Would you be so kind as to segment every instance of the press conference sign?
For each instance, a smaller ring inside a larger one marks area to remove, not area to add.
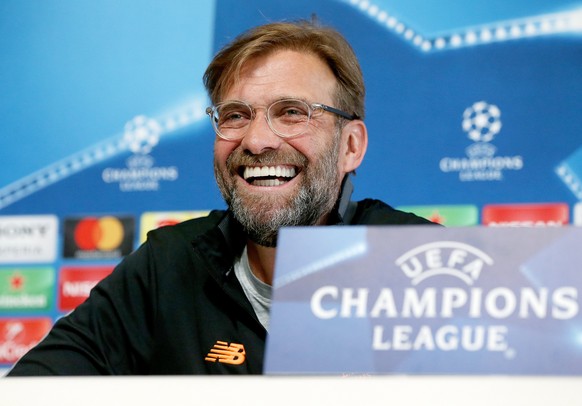
[[[419,226],[393,227],[333,227],[284,229],[280,237],[265,369],[267,373],[473,374],[570,375],[582,374],[582,319],[580,315],[580,292],[582,288],[582,228],[570,227],[504,228],[450,228]]]

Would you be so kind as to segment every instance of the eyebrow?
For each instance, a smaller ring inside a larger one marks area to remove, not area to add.
[[[310,106],[313,104],[319,102],[311,102],[303,97],[291,96],[279,96],[268,99],[267,103],[261,104],[256,104],[249,101],[245,99],[225,99],[220,101],[220,103],[231,102],[242,102],[250,105],[254,108],[255,106],[264,107],[270,106],[270,105],[279,101],[286,100],[298,100],[304,102]]]

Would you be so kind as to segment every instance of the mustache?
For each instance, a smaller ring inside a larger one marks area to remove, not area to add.
[[[240,150],[238,149],[233,151],[229,157],[227,158],[226,165],[230,172],[235,172],[240,166],[260,166],[262,165],[269,166],[277,164],[286,164],[301,167],[306,167],[308,160],[304,155],[296,151],[283,152],[275,150],[269,150],[259,154],[253,154],[246,150]]]

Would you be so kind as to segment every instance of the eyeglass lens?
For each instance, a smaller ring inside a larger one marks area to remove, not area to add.
[[[308,104],[300,100],[280,100],[270,105],[267,110],[267,120],[271,129],[280,136],[289,137],[298,135],[305,131],[307,128],[311,114],[311,110]],[[214,112],[213,121],[215,128],[220,134],[226,138],[233,139],[242,138],[246,132],[254,116],[254,114],[251,106],[245,103],[233,101],[218,105]]]

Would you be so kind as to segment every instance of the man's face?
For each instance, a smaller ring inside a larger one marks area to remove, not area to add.
[[[247,102],[257,109],[257,114],[244,137],[240,140],[232,141],[216,138],[214,154],[215,173],[220,190],[229,206],[252,240],[264,246],[275,246],[277,229],[284,226],[322,224],[333,207],[338,196],[341,180],[345,174],[338,164],[341,134],[333,114],[325,113],[312,117],[307,132],[292,138],[281,138],[270,129],[265,118],[266,107],[275,101],[287,98],[296,98],[312,103],[318,102],[334,106],[332,95],[337,81],[330,69],[315,55],[284,50],[251,60],[242,69],[240,80],[223,94],[223,100],[239,100]],[[268,171],[264,168],[275,168],[275,176],[259,174],[259,170]]]

